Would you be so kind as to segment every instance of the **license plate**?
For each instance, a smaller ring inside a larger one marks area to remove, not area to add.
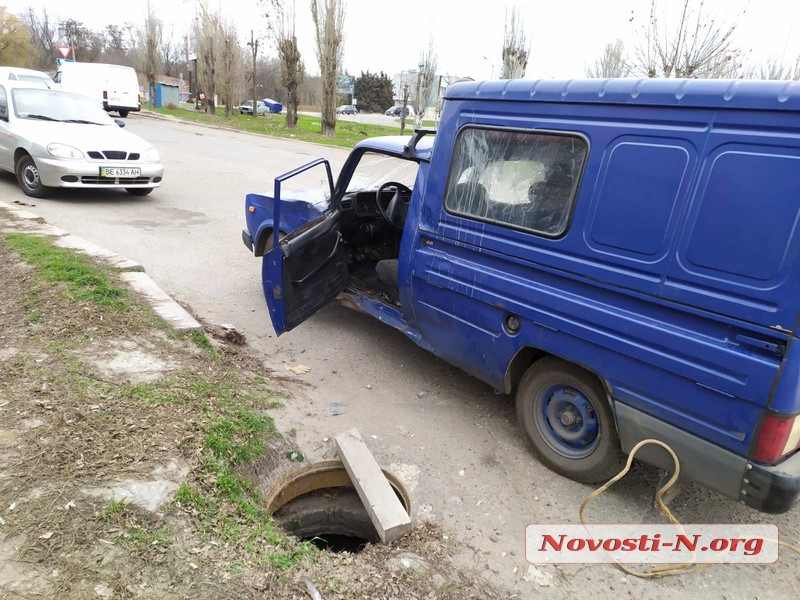
[[[140,177],[141,173],[141,168],[111,167],[100,167],[100,177],[117,178],[133,178]]]

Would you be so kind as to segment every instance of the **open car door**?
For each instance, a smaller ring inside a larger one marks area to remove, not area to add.
[[[349,277],[345,247],[340,226],[340,213],[336,209],[326,211],[321,218],[303,225],[281,239],[276,235],[263,258],[262,269],[262,279],[265,296],[274,328],[277,336],[294,328],[336,297],[346,287]],[[281,183],[319,165],[325,165],[331,196],[333,195],[333,180],[330,166],[327,160],[319,159],[283,175],[275,179],[274,231],[285,231],[280,220],[281,202]]]

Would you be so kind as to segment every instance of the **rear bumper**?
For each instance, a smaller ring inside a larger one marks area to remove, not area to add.
[[[242,230],[242,239],[245,246],[252,252],[254,248],[253,241],[251,234],[246,230]]]
[[[743,481],[741,500],[749,506],[766,513],[782,513],[788,511],[800,501],[800,451],[779,464],[773,466],[754,464],[749,464]]]
[[[793,508],[800,500],[800,452],[778,465],[772,466],[752,463],[745,457],[720,447],[640,410],[616,401],[614,407],[622,449],[627,454],[639,442],[646,439],[657,439],[669,445],[679,457],[681,476],[728,497],[739,501],[757,510],[768,513],[783,513]],[[674,467],[671,457],[664,449],[653,445],[646,445],[637,454],[638,459],[672,472]]]

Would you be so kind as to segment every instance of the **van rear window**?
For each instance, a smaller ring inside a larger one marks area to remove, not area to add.
[[[564,234],[578,187],[588,148],[586,140],[580,137],[539,131],[535,132],[468,127],[460,132],[456,141],[444,202],[446,210],[455,214],[555,237]]]

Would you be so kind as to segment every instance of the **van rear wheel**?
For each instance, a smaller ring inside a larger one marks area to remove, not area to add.
[[[120,117],[123,118],[127,118],[129,111],[127,110],[120,110],[119,113]]]
[[[517,420],[538,460],[557,473],[581,483],[596,483],[605,481],[618,472],[624,458],[605,390],[597,378],[578,366],[553,357],[548,357],[538,361],[531,366],[520,381],[516,398]]]

